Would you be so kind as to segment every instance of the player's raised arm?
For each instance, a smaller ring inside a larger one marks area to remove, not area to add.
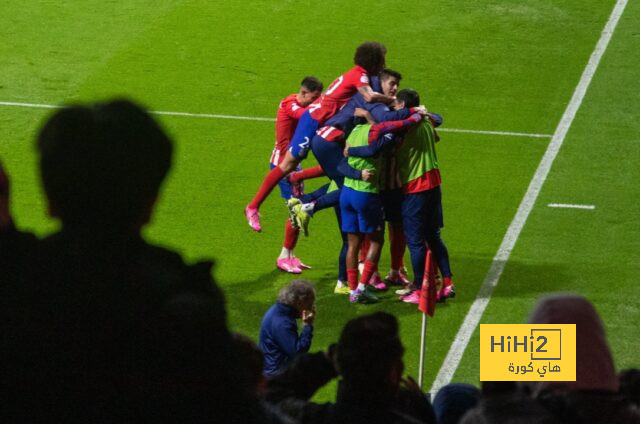
[[[384,94],[375,92],[369,85],[365,85],[367,86],[362,86],[358,88],[358,92],[362,95],[365,101],[369,103],[376,102],[380,102],[390,104],[395,100],[395,97],[386,95]]]

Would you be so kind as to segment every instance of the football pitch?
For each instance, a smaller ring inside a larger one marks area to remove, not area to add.
[[[303,76],[315,75],[327,84],[352,66],[353,51],[362,41],[377,40],[387,45],[387,65],[403,74],[401,88],[415,88],[428,108],[445,116],[437,149],[443,178],[444,236],[450,255],[458,297],[439,306],[428,324],[425,388],[449,380],[479,384],[479,332],[474,320],[484,323],[523,323],[539,295],[557,291],[580,293],[592,301],[603,319],[617,368],[639,367],[640,313],[640,50],[640,2],[619,0],[480,0],[405,2],[213,1],[3,1],[0,24],[0,158],[12,179],[13,213],[18,227],[43,236],[57,229],[56,222],[48,219],[35,165],[34,136],[53,105],[127,96],[162,114],[156,116],[177,142],[174,166],[162,190],[155,216],[144,234],[151,241],[179,251],[190,261],[213,257],[216,261],[214,276],[225,292],[230,327],[257,340],[261,317],[291,276],[275,269],[287,212],[276,189],[261,207],[263,233],[252,232],[242,212],[268,170],[274,139],[274,121],[279,100],[297,90]],[[378,310],[392,313],[400,320],[407,374],[417,375],[421,317],[416,307],[401,303],[390,292],[376,305],[350,305],[346,297],[334,294],[340,237],[332,210],[314,216],[308,238],[301,237],[295,253],[313,268],[301,276],[317,284],[318,313],[312,350],[323,349],[336,340],[345,321]],[[387,245],[379,267],[383,275],[390,265]],[[325,178],[306,182],[308,189],[326,183]],[[316,165],[312,155],[302,166]],[[556,204],[582,207],[550,207]]]

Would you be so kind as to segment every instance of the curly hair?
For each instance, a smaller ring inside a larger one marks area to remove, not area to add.
[[[385,64],[386,47],[382,44],[378,42],[365,42],[358,46],[355,52],[354,59],[355,64],[362,67],[371,75],[376,75],[384,68]]]
[[[291,306],[298,309],[301,305],[305,305],[315,300],[315,288],[310,282],[303,280],[294,280],[280,290],[277,300],[280,303]]]

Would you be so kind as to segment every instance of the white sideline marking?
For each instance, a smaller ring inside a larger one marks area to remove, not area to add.
[[[163,111],[150,111],[150,113],[159,115],[178,116],[217,119],[230,119],[237,120],[260,121],[275,122],[274,118],[255,117],[217,114],[191,113],[185,112]],[[476,130],[445,128],[439,128],[438,131],[460,133],[467,133],[491,135],[524,137],[537,138],[551,138],[553,135],[545,134],[525,133],[497,131]],[[15,107],[36,108],[55,109],[63,107],[58,105],[0,101],[0,106]]]
[[[588,205],[570,204],[550,203],[546,206],[553,208],[567,208],[580,209],[593,210],[595,209],[595,205]]]
[[[606,49],[619,20],[627,4],[627,0],[618,0],[614,8],[567,107],[529,185],[527,190],[494,258],[484,281],[459,330],[435,379],[430,391],[432,397],[443,386],[450,382],[460,362],[464,352],[485,310],[493,291],[496,286],[523,227],[533,207],[545,180],[579,108],[585,96],[586,91],[599,64],[601,58]]]

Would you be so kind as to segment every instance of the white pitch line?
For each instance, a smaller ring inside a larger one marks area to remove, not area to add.
[[[567,208],[578,209],[593,210],[595,209],[595,205],[570,204],[550,203],[546,206],[553,208]]]
[[[437,131],[440,132],[466,133],[483,134],[488,135],[511,136],[521,137],[540,138],[552,138],[551,134],[526,133],[512,132],[497,131],[475,130],[455,129],[449,128],[438,128]]]
[[[217,114],[194,113],[167,111],[150,111],[150,113],[160,115],[177,116],[201,118],[258,121],[276,122],[274,118],[257,117]],[[490,135],[507,136],[538,138],[551,138],[552,136],[548,134],[522,133],[518,132],[493,131],[478,130],[443,128],[439,128],[437,131],[459,133],[466,133]],[[13,102],[8,102],[0,101],[0,106],[15,107],[35,108],[54,109],[61,108],[64,106],[56,105],[31,103]]]
[[[531,181],[528,188],[493,260],[491,266],[477,295],[456,335],[430,390],[432,397],[443,386],[450,382],[462,358],[464,352],[483,314],[525,223],[536,201],[542,186],[563,143],[566,135],[584,98],[591,81],[627,3],[627,0],[618,0],[610,16],[598,42],[582,74],[581,78]]]

